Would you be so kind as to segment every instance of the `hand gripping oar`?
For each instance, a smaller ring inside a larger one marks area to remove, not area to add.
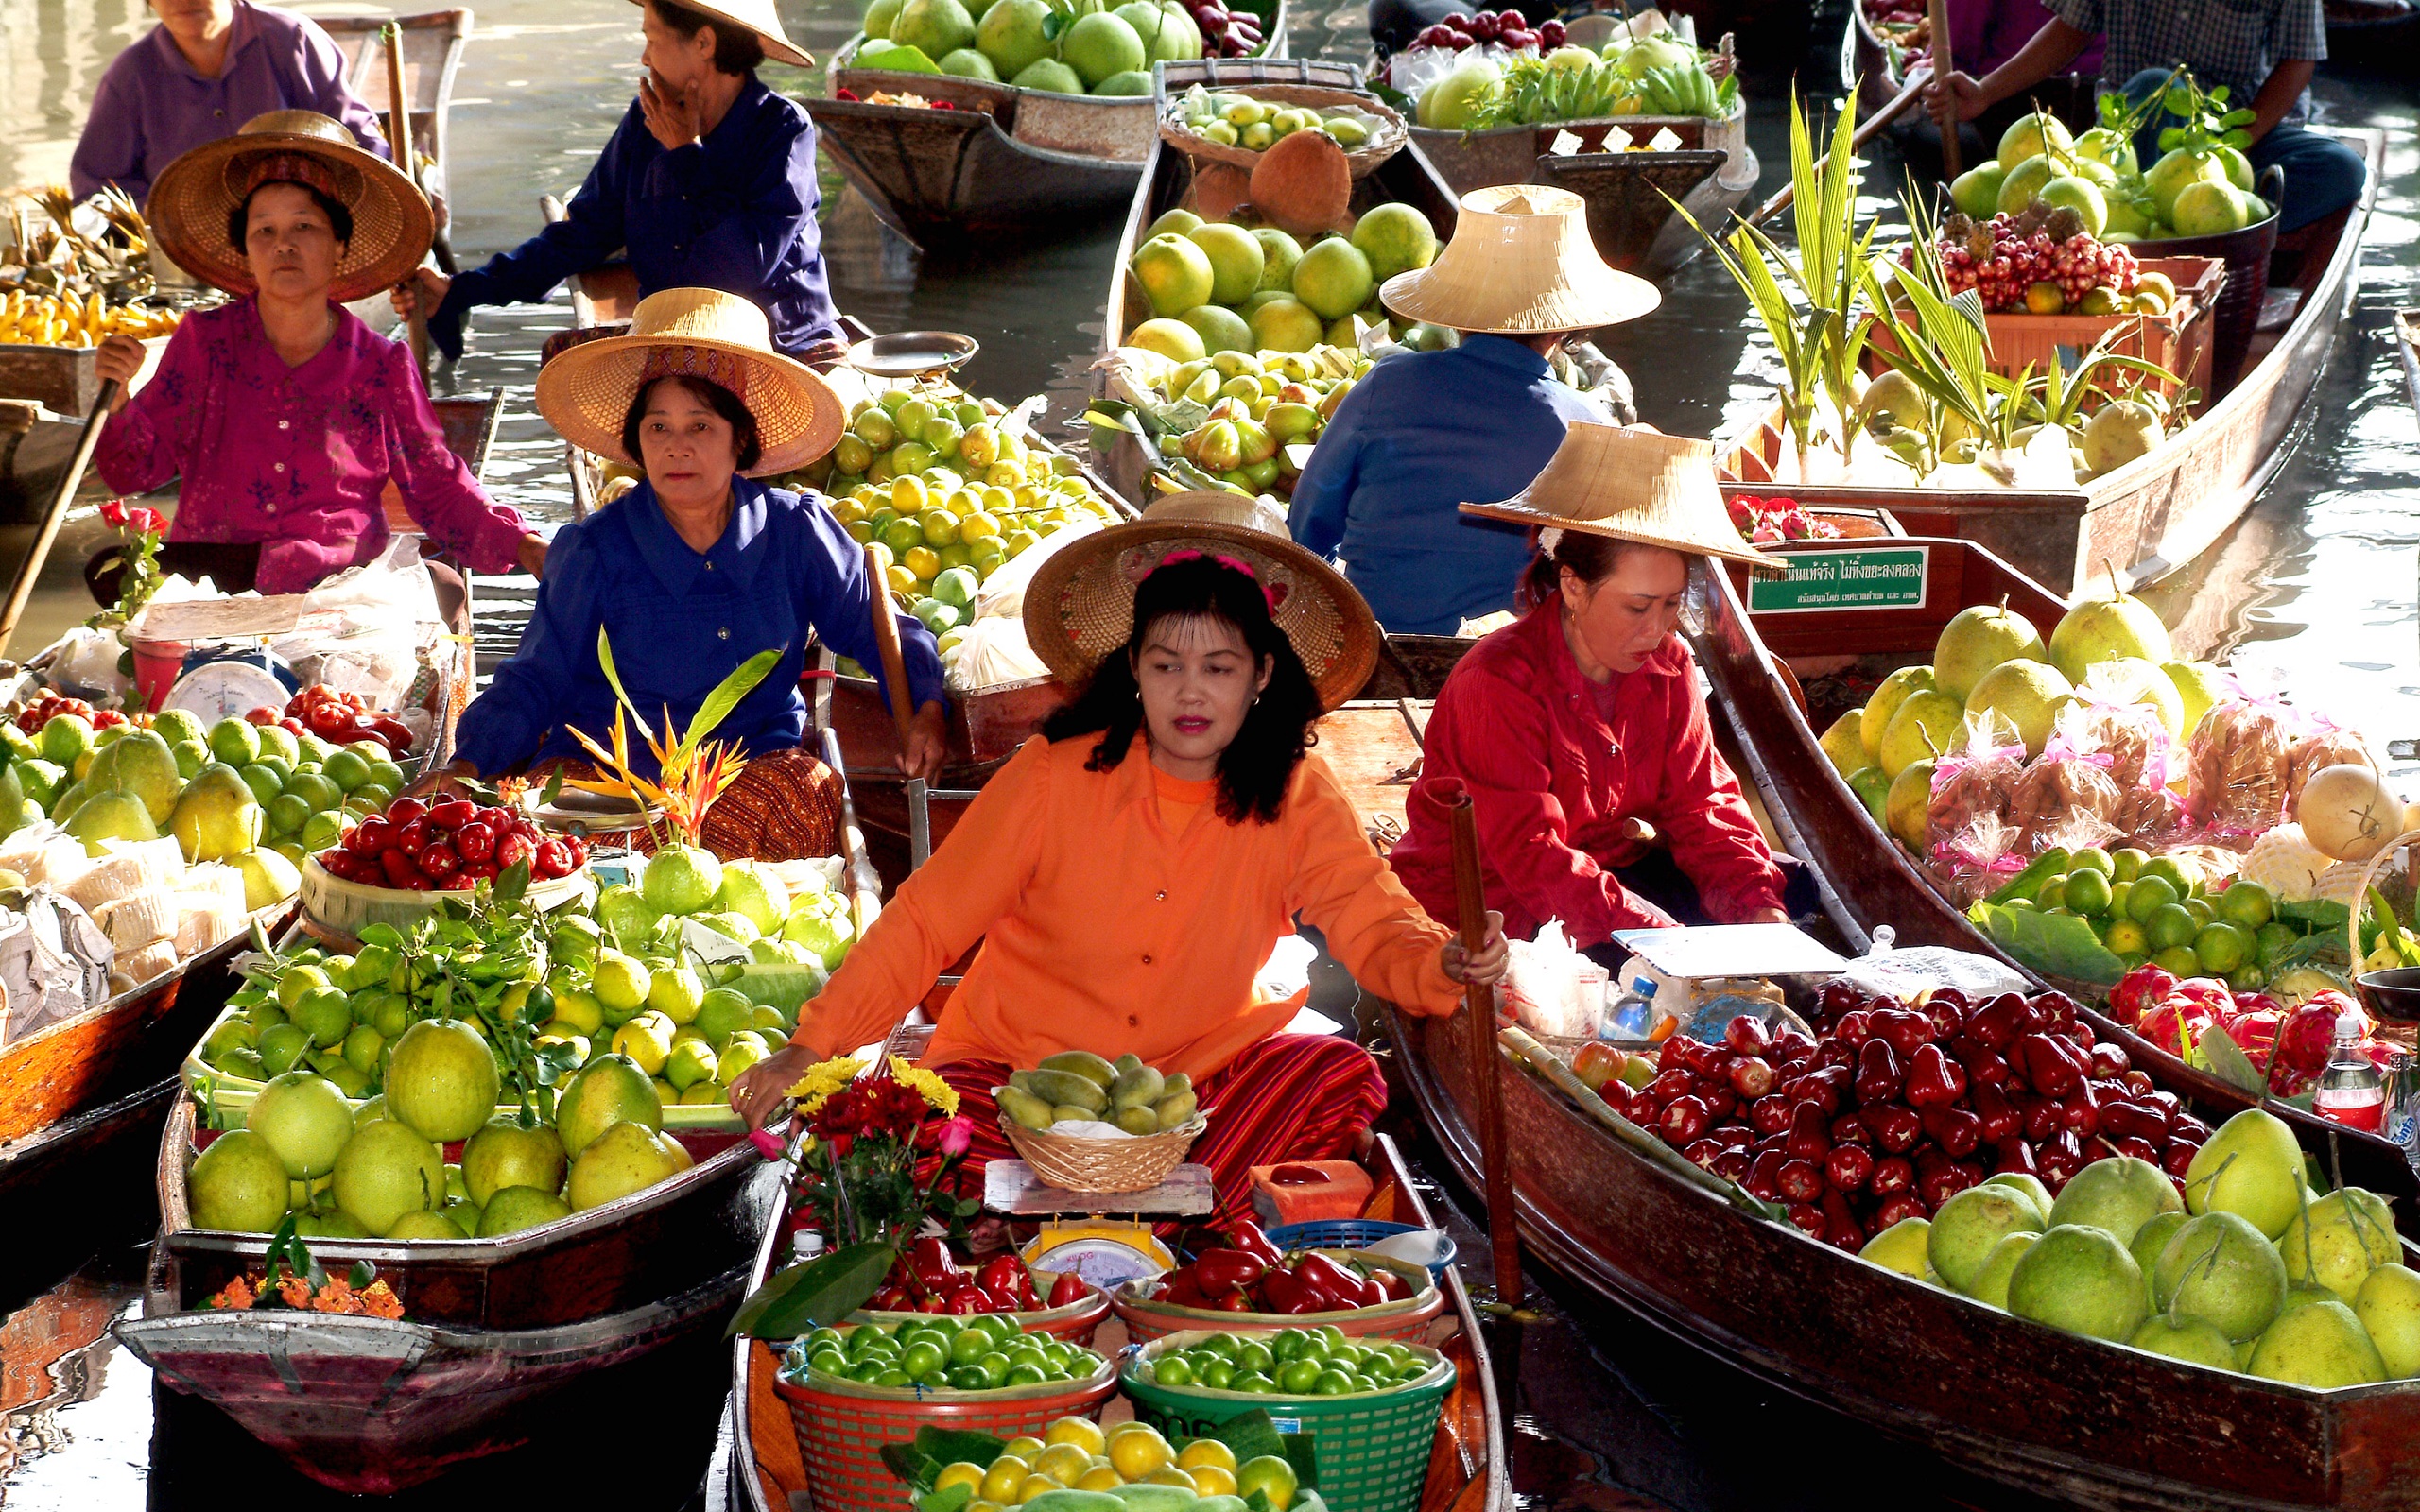
[[[1523,1291],[1515,1194],[1511,1174],[1493,987],[1468,982],[1464,987],[1464,1016],[1481,1146],[1483,1181],[1497,1300],[1507,1306],[1518,1306]],[[1472,800],[1461,782],[1443,779],[1431,791],[1449,806],[1459,935],[1467,959],[1486,945],[1487,922]]]

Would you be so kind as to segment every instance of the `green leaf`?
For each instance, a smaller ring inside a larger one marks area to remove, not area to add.
[[[531,879],[530,858],[525,856],[500,873],[493,885],[495,898],[500,902],[510,902],[518,900],[526,894]]]
[[[2267,1091],[2264,1078],[2225,1029],[2213,1022],[2197,1039],[2195,1048],[2199,1063],[2216,1076],[2248,1094],[2258,1097]]]
[[[959,1484],[942,1491],[929,1491],[918,1497],[915,1503],[917,1512],[959,1512],[975,1499],[975,1488]],[[887,1463],[891,1450],[887,1447],[884,1452]]]
[[[708,695],[690,722],[680,745],[683,752],[693,750],[731,712],[735,707],[769,675],[781,659],[781,649],[763,650],[735,669]],[[875,596],[878,610],[887,602],[878,592]]]
[[[831,1251],[804,1263],[785,1269],[746,1299],[727,1331],[727,1337],[744,1333],[769,1340],[786,1340],[839,1321],[870,1300],[899,1252],[894,1246],[879,1241],[866,1241]]]
[[[1005,1447],[1005,1441],[980,1431],[951,1429],[926,1424],[919,1427],[914,1443],[917,1451],[942,1466],[959,1462],[972,1463],[988,1469]]]
[[[563,770],[559,766],[553,771],[542,792],[541,800],[542,806],[551,806],[556,803],[560,796],[564,780]]]
[[[630,698],[621,681],[611,649],[607,630],[600,625],[597,640],[597,652],[600,668],[621,705],[628,711],[642,731],[648,728],[646,720]]]
[[[2084,919],[2001,907],[1979,902],[1969,910],[1969,917],[2021,964],[2040,973],[2101,986],[2115,985],[2124,974],[2124,963],[2103,946]]]

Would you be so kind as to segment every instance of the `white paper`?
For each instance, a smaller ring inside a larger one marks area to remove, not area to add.
[[[1842,958],[1790,924],[1753,924],[1634,930],[1616,933],[1615,940],[1666,976],[1680,979],[1837,973],[1845,963]]]

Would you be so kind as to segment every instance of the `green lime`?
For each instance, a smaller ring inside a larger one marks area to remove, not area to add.
[[[849,1379],[860,1383],[871,1383],[889,1367],[887,1362],[873,1357],[861,1357],[852,1363],[846,1372]]]
[[[1043,1367],[1037,1364],[1028,1363],[1011,1366],[1007,1374],[1005,1384],[1011,1387],[1042,1383],[1048,1379]]]
[[[836,1329],[824,1327],[815,1330],[807,1335],[804,1343],[810,1355],[827,1349],[841,1349],[845,1347],[845,1337]]]
[[[995,1349],[979,1356],[974,1366],[983,1375],[988,1388],[997,1388],[1005,1383],[1011,1368],[1011,1363],[1005,1355]]]
[[[947,1357],[943,1349],[929,1339],[920,1339],[903,1351],[900,1361],[901,1367],[910,1378],[924,1382],[940,1374]]]
[[[2190,978],[2199,973],[2200,964],[2198,958],[2187,945],[2162,949],[2152,957],[2153,963],[2179,978]]]
[[[2226,980],[2232,990],[2243,992],[2258,991],[2268,984],[2271,975],[2267,970],[2257,965],[2249,964],[2228,974]]]
[[[2180,905],[2194,917],[2198,924],[2206,925],[2216,920],[2216,910],[2204,897],[2191,896],[2181,901]]]
[[[2009,900],[2000,906],[2006,909],[2017,911],[2037,911],[2037,905],[2032,900],[2017,897]]]
[[[2043,883],[2037,890],[2035,896],[2035,905],[2046,912],[2066,906],[2066,877],[2053,877]]]
[[[2103,945],[2112,953],[2122,956],[2127,954],[2147,955],[2150,952],[2148,937],[2142,926],[2130,919],[2119,919],[2109,923],[2102,937]]]
[[[2263,969],[2273,967],[2281,953],[2300,939],[2301,936],[2290,925],[2273,920],[2258,926],[2256,932],[2256,959]]]
[[[981,1370],[971,1366],[959,1366],[949,1370],[946,1377],[947,1384],[951,1389],[962,1391],[977,1391],[989,1389],[989,1383]]]
[[[2273,912],[2273,899],[2267,889],[2259,884],[2245,880],[2238,880],[2220,895],[2219,916],[2226,921],[2252,930],[2262,930],[2272,922]]]
[[[1230,1389],[1236,1378],[1236,1372],[1231,1362],[1214,1355],[1209,1361],[1197,1367],[1196,1374],[1200,1384],[1210,1389]]]
[[[2064,893],[2065,905],[2086,917],[2099,917],[2107,912],[2111,900],[2111,885],[2105,875],[2097,868],[2083,868],[2070,872],[2066,879]]]
[[[2134,882],[2127,899],[2126,912],[2128,917],[2138,923],[2147,923],[2154,913],[2178,902],[2180,892],[2176,885],[2166,878],[2146,874]]]
[[[1313,1393],[1320,1396],[1338,1396],[1347,1394],[1353,1390],[1351,1377],[1345,1372],[1335,1368],[1318,1372],[1312,1389]]]
[[[1322,1373],[1322,1364],[1318,1361],[1297,1357],[1288,1361],[1281,1366],[1276,1377],[1277,1384],[1288,1394],[1301,1395],[1310,1392]]]
[[[2105,878],[2113,877],[2115,867],[2114,860],[2109,853],[2095,848],[2088,848],[2073,853],[2070,859],[2070,870],[2086,869],[2096,871]]]
[[[2183,904],[2170,903],[2154,910],[2148,919],[2142,919],[2148,938],[2156,952],[2177,947],[2189,947],[2203,926]]]
[[[2169,856],[2158,856],[2146,861],[2140,868],[2139,877],[2158,877],[2169,883],[2181,898],[2190,890],[2179,863]]]
[[[1255,1371],[1236,1375],[1227,1389],[1249,1394],[1269,1394],[1274,1390],[1274,1383],[1268,1375]]]
[[[1312,1336],[1300,1330],[1286,1328],[1270,1336],[1268,1344],[1274,1360],[1283,1363],[1295,1361],[1301,1357],[1305,1339]]]
[[[1352,1392],[1357,1394],[1374,1392],[1379,1389],[1378,1381],[1371,1375],[1357,1372],[1350,1377]]]
[[[279,1075],[293,1068],[305,1049],[311,1045],[311,1036],[300,1026],[282,1022],[261,1030],[255,1050],[269,1075]]]
[[[1239,1372],[1270,1374],[1275,1362],[1268,1347],[1257,1340],[1246,1339],[1235,1349],[1234,1360]]]
[[[1192,1384],[1195,1379],[1193,1366],[1181,1354],[1161,1357],[1155,1368],[1155,1378],[1158,1383],[1167,1386],[1186,1386]]]
[[[871,1384],[892,1388],[906,1388],[916,1384],[915,1380],[894,1365],[881,1369],[873,1377]]]
[[[991,1348],[989,1332],[968,1329],[958,1333],[952,1340],[949,1347],[949,1359],[954,1366],[970,1366]]]
[[[2251,959],[2254,942],[2250,933],[2233,923],[2214,922],[2204,927],[2193,939],[2193,950],[2204,974],[2226,976],[2239,970]]]
[[[2111,883],[2111,900],[2107,912],[2112,919],[2128,917],[2127,911],[2134,885],[2132,880],[2123,880]]]

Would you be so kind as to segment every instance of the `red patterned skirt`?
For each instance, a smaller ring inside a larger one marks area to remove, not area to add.
[[[703,847],[723,860],[752,859],[770,861],[819,858],[838,853],[844,785],[842,778],[803,745],[749,758],[738,779],[709,808],[700,839]],[[559,769],[568,778],[597,781],[602,775],[591,763],[561,761],[535,767],[525,781],[539,788]],[[643,830],[596,835],[651,853],[655,843]]]
[[[1188,1152],[1187,1160],[1210,1167],[1218,1204],[1213,1222],[1223,1224],[1253,1218],[1249,1168],[1257,1165],[1353,1158],[1388,1100],[1383,1073],[1370,1053],[1338,1036],[1280,1034],[1257,1042],[1195,1086],[1209,1126]],[[1011,1068],[993,1060],[965,1060],[935,1069],[961,1095],[960,1111],[974,1120],[973,1142],[960,1171],[963,1193],[980,1196],[983,1167],[992,1160],[1016,1158],[1000,1128],[991,1089],[1005,1083]]]

